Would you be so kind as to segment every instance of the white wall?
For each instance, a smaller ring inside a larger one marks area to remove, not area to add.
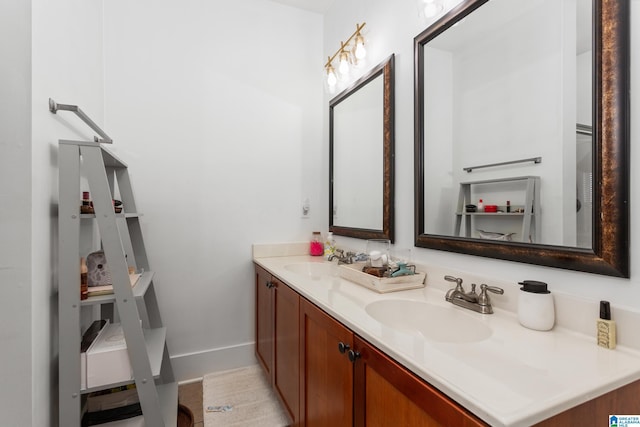
[[[395,246],[411,248],[414,240],[413,213],[413,38],[425,29],[429,23],[420,20],[416,0],[386,1],[345,0],[336,3],[326,15],[324,24],[325,56],[339,47],[339,40],[352,33],[355,22],[366,21],[372,56],[369,60],[374,64],[391,53],[396,52],[396,241]],[[640,227],[636,227],[633,214],[640,198],[640,187],[636,170],[631,167],[631,279],[622,279],[458,254],[415,248],[413,252],[417,261],[442,265],[454,271],[468,271],[483,276],[515,283],[524,279],[534,279],[548,282],[551,289],[595,300],[608,298],[614,306],[626,306],[640,311],[640,273],[634,267],[640,264],[640,254],[632,247],[640,242]],[[631,46],[640,44],[640,0],[631,0]],[[631,164],[640,164],[640,151],[632,148],[640,143],[640,122],[632,119],[631,132]],[[633,49],[631,64],[631,87],[640,86],[640,75],[637,71],[640,65],[640,55]],[[336,236],[338,245],[364,249],[364,241]],[[636,110],[640,107],[640,93],[632,92],[631,106],[632,118],[637,116]],[[325,132],[329,124],[325,113]],[[325,105],[332,95],[327,94],[325,98]]]
[[[168,329],[168,345],[178,379],[196,378],[207,372],[253,362],[254,320],[254,283],[251,256],[251,243],[307,240],[313,230],[327,229],[327,191],[328,152],[322,142],[322,84],[321,15],[262,0],[232,1],[116,0],[105,3],[105,40],[107,129],[115,140],[113,148],[128,163],[140,211],[144,213],[143,230],[151,266],[157,272],[155,282],[163,320]],[[301,219],[302,199],[311,200],[311,218]]]
[[[63,112],[53,115],[48,111],[48,98],[58,102],[78,105],[99,125],[103,126],[102,0],[68,0],[52,2],[45,0],[32,0],[33,15],[32,48],[32,175],[32,248],[32,315],[33,389],[34,397],[32,403],[33,425],[44,425],[57,418],[57,290],[57,175],[57,155],[58,139],[92,139],[93,134],[89,128],[71,113]]]
[[[20,425],[23,421],[30,425],[33,392],[31,381],[32,375],[31,350],[31,273],[31,125],[31,4],[20,0],[0,1],[0,55],[2,62],[0,69],[0,158],[0,284],[2,291],[0,302],[0,324],[4,326],[0,332],[0,345],[2,349],[0,368],[0,411],[2,422],[8,425]]]
[[[0,340],[3,350],[0,401],[3,425],[22,425],[45,426],[57,422],[57,309],[56,284],[57,241],[56,237],[57,209],[57,140],[61,138],[92,138],[87,128],[71,115],[53,115],[48,110],[48,97],[62,103],[77,104],[98,123],[102,122],[103,87],[102,64],[102,0],[64,0],[53,3],[45,0],[34,0],[27,2],[11,1],[2,3],[0,17],[0,49],[4,63],[0,70],[0,147],[0,202],[1,221],[0,274],[3,287],[3,328]]]

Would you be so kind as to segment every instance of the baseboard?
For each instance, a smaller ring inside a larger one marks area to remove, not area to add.
[[[232,369],[252,365],[257,363],[254,352],[255,348],[255,342],[250,342],[233,346],[218,348],[197,352],[171,356],[172,367],[174,372],[175,380],[181,383],[187,383],[201,379],[205,375],[214,372]]]

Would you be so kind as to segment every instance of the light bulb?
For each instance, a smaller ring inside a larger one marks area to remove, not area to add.
[[[366,50],[364,46],[364,41],[363,36],[359,35],[356,37],[356,41],[355,56],[358,60],[363,59],[366,57]]]
[[[358,44],[356,47],[355,51],[355,55],[357,59],[364,59],[366,56],[366,50],[363,44]]]
[[[339,72],[343,75],[347,75],[349,72],[349,55],[348,51],[342,50],[339,57],[340,58],[339,67]]]
[[[344,75],[348,74],[349,72],[349,66],[348,59],[341,59],[340,61],[339,68],[339,72]]]
[[[429,17],[428,18],[436,16],[441,10],[442,12],[443,7],[440,3],[435,1],[436,0],[428,0],[426,1],[425,2],[424,11],[425,17]]]
[[[337,76],[336,76],[334,71],[332,70],[328,72],[327,80],[327,84],[331,87],[336,85],[337,81]]]

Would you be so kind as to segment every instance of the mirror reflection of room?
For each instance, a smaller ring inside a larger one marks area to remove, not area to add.
[[[550,245],[591,248],[592,185],[592,71],[591,0],[565,1],[560,8],[556,0],[536,1],[491,1],[481,6],[471,14],[424,45],[424,170],[424,186],[425,234],[517,241]],[[529,180],[539,184],[531,194],[528,189]]]
[[[329,172],[330,176],[329,197],[329,230],[338,235],[367,239],[393,239],[394,229],[394,102],[394,53],[366,72],[357,80],[330,100],[329,107]]]

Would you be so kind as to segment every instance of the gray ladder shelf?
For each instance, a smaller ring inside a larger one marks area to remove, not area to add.
[[[488,217],[498,219],[522,217],[521,236],[521,241],[526,242],[540,243],[540,178],[537,176],[522,176],[517,177],[464,182],[460,183],[459,194],[455,216],[455,226],[454,235],[464,237],[471,237],[472,217]],[[524,212],[502,212],[498,213],[476,212],[466,212],[466,204],[474,204],[471,198],[471,187],[474,185],[487,185],[505,183],[507,182],[523,182],[525,186],[524,190],[525,194],[524,201]],[[464,222],[464,236],[461,236],[463,220]],[[530,234],[533,227],[534,235]]]
[[[94,391],[135,383],[144,419],[144,425],[150,427],[175,426],[177,422],[178,387],[175,381],[166,344],[166,330],[162,324],[153,282],[154,275],[149,266],[127,166],[112,153],[95,142],[59,140],[59,254],[58,277],[59,329],[59,425],[69,427],[81,425],[83,396]],[[90,388],[81,388],[80,351],[82,329],[81,318],[82,310],[88,310],[91,316],[111,318],[117,313],[123,330],[134,379]],[[85,300],[80,300],[80,257],[87,254],[80,254],[81,222],[95,221],[113,281],[114,294],[90,297]],[[93,201],[95,214],[80,214],[81,176],[86,178]],[[112,202],[116,183],[126,214],[115,214]],[[128,270],[130,265],[142,273],[135,286],[131,287]],[[127,425],[136,419],[127,419],[109,425]]]

